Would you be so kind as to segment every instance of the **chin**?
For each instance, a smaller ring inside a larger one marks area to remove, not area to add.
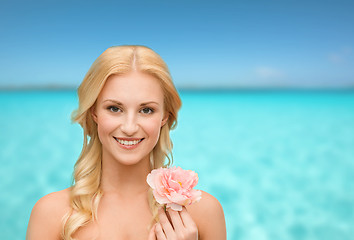
[[[147,160],[145,159],[150,159],[145,157],[143,158],[139,158],[135,157],[133,158],[125,157],[127,158],[118,157],[120,158],[115,158],[116,161],[122,165],[131,166],[132,166],[144,163],[145,161],[149,161]]]

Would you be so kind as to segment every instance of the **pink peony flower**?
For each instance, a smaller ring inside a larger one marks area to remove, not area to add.
[[[153,195],[158,203],[163,204],[167,204],[166,206],[167,208],[171,207],[172,209],[177,211],[181,211],[183,206],[189,205],[195,202],[198,202],[201,198],[201,191],[193,189],[198,183],[198,175],[194,171],[188,170],[184,170],[179,167],[174,167],[170,168],[161,168],[152,170],[150,174],[148,174],[147,178],[147,182],[153,190]]]

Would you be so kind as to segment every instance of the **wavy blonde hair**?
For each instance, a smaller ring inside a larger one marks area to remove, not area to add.
[[[63,218],[62,238],[66,240],[73,240],[72,235],[81,227],[97,219],[97,211],[100,199],[103,193],[100,188],[101,172],[101,157],[102,147],[98,137],[97,126],[92,117],[91,113],[91,109],[94,105],[105,83],[109,76],[126,74],[132,71],[136,71],[146,73],[151,75],[158,79],[163,90],[164,94],[164,103],[165,111],[169,116],[166,124],[161,129],[159,140],[150,154],[150,161],[151,169],[169,166],[172,162],[172,143],[170,139],[169,131],[175,128],[177,121],[177,113],[181,106],[181,101],[178,93],[173,83],[167,66],[159,55],[149,48],[142,46],[117,46],[109,48],[100,55],[95,61],[87,73],[78,89],[79,104],[78,109],[72,113],[72,121],[78,123],[82,126],[84,138],[82,151],[74,167],[73,182],[70,192],[70,202],[72,210]],[[157,204],[152,195],[152,191],[148,191],[150,208],[153,216],[152,222],[157,219]],[[168,161],[165,163],[166,157]]]

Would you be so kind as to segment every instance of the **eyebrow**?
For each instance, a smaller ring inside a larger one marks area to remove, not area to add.
[[[116,100],[112,99],[107,99],[102,102],[113,102],[117,104],[117,105],[121,105],[123,106],[124,104]],[[139,105],[144,106],[150,104],[154,104],[159,105],[157,102],[153,101],[147,101],[149,102],[144,102]]]

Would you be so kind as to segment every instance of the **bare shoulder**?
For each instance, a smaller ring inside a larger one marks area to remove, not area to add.
[[[199,235],[201,240],[209,240],[216,239],[221,240],[226,239],[226,227],[224,213],[223,209],[219,201],[215,197],[208,193],[202,190],[202,197],[200,201],[189,206],[186,207],[188,211],[196,223],[198,227]]]
[[[37,201],[32,210],[30,218],[27,229],[26,239],[30,240],[37,239],[35,240],[45,239],[49,240],[60,239],[60,233],[61,229],[62,219],[67,212],[70,211],[70,192],[69,188],[60,191],[51,193],[43,197]]]

